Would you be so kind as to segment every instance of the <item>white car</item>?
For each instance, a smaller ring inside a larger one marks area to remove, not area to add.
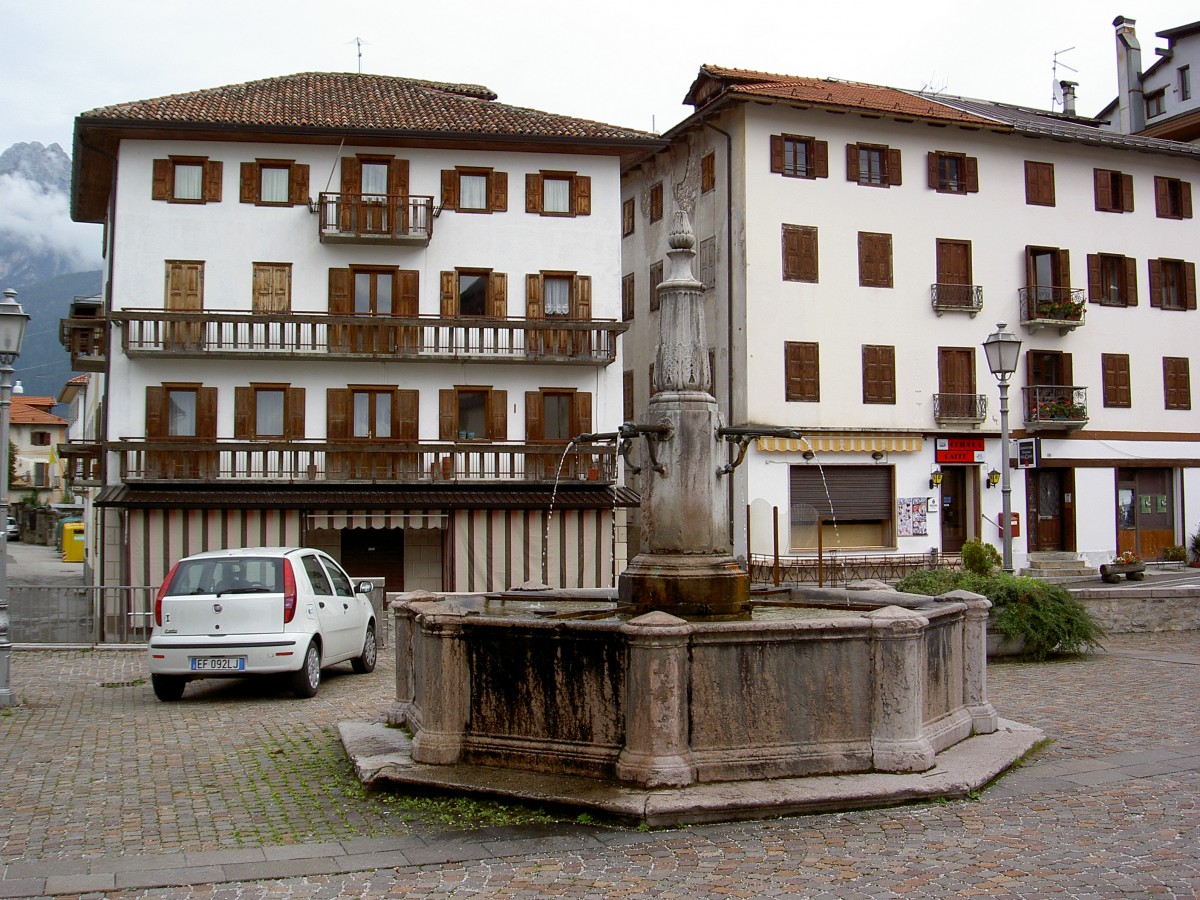
[[[148,657],[154,693],[162,701],[179,700],[189,679],[286,673],[291,690],[299,697],[313,697],[318,691],[322,668],[349,660],[356,673],[372,672],[377,660],[376,618],[368,593],[373,586],[367,581],[354,585],[341,567],[328,555],[316,549],[287,547],[261,547],[204,552],[177,561],[157,594]]]

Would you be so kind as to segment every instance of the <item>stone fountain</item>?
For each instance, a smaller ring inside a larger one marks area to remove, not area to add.
[[[545,591],[476,595],[391,594],[396,626],[396,698],[387,715],[392,726],[344,722],[341,736],[361,778],[374,786],[405,784],[569,805],[659,825],[892,803],[921,797],[958,796],[982,786],[1032,747],[1041,732],[999,720],[986,697],[986,598],[960,591],[934,600],[890,591],[845,591],[752,602],[748,577],[728,552],[725,478],[737,467],[752,436],[779,430],[724,427],[711,393],[700,283],[692,275],[695,240],[681,212],[669,237],[669,275],[660,288],[660,327],[653,393],[645,422],[580,439],[619,441],[626,459],[635,440],[643,443],[641,551],[620,576],[617,592]],[[741,447],[735,463],[718,463],[729,443]]]

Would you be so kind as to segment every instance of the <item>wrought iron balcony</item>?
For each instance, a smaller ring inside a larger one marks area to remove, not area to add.
[[[980,394],[935,393],[933,397],[935,421],[940,424],[961,424],[965,423],[980,424],[986,419],[988,401],[986,395]]]
[[[321,313],[255,313],[246,311],[206,310],[194,313],[135,309],[111,313],[111,320],[122,328],[122,349],[127,357],[215,358],[362,359],[415,361],[534,362],[602,366],[615,362],[617,336],[627,330],[630,323],[602,320],[499,318],[471,316],[338,316]]]
[[[344,243],[410,245],[427,246],[431,238],[435,213],[432,196],[410,195],[384,195],[331,193],[321,192],[315,211],[319,214],[318,227],[320,241],[324,243]]]
[[[555,479],[610,484],[617,480],[616,449],[612,444],[578,444],[546,443],[473,441],[453,442],[411,441],[326,441],[322,440],[264,441],[124,438],[109,445],[120,457],[120,475],[122,482],[281,483],[397,483],[406,484],[553,483]]]
[[[981,285],[941,284],[936,283],[931,285],[931,299],[932,307],[939,316],[946,312],[967,312],[973,318],[981,311],[983,304],[983,289]]]
[[[65,483],[72,487],[96,487],[102,485],[101,463],[102,457],[102,445],[97,441],[73,441],[57,444],[57,452],[63,468],[63,475]]]
[[[1082,428],[1088,423],[1087,402],[1087,388],[1080,386],[1042,385],[1023,388],[1024,417],[1026,428],[1031,431],[1044,430],[1074,431]]]
[[[1079,288],[1043,286],[1030,286],[1019,289],[1021,325],[1035,331],[1042,327],[1055,327],[1065,334],[1084,324],[1086,306],[1084,290]]]

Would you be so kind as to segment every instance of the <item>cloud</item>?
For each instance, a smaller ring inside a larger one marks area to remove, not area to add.
[[[11,174],[0,175],[0,238],[9,243],[23,246],[32,254],[55,253],[79,271],[100,268],[102,232],[101,225],[74,223],[69,217],[67,195],[55,192],[47,193],[38,185],[19,175]]]

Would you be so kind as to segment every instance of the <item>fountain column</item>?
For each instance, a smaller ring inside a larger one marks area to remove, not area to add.
[[[618,590],[621,601],[632,605],[638,614],[659,609],[679,616],[725,616],[743,613],[749,605],[749,578],[732,557],[727,532],[728,500],[718,475],[724,444],[717,433],[722,424],[715,397],[710,393],[711,377],[702,298],[703,286],[692,274],[695,239],[685,214],[678,210],[669,238],[668,275],[659,288],[659,335],[655,361],[653,388],[645,425],[665,427],[664,435],[644,435],[644,441],[652,443],[659,466],[652,468],[648,446],[642,452],[641,551],[619,577]]]

